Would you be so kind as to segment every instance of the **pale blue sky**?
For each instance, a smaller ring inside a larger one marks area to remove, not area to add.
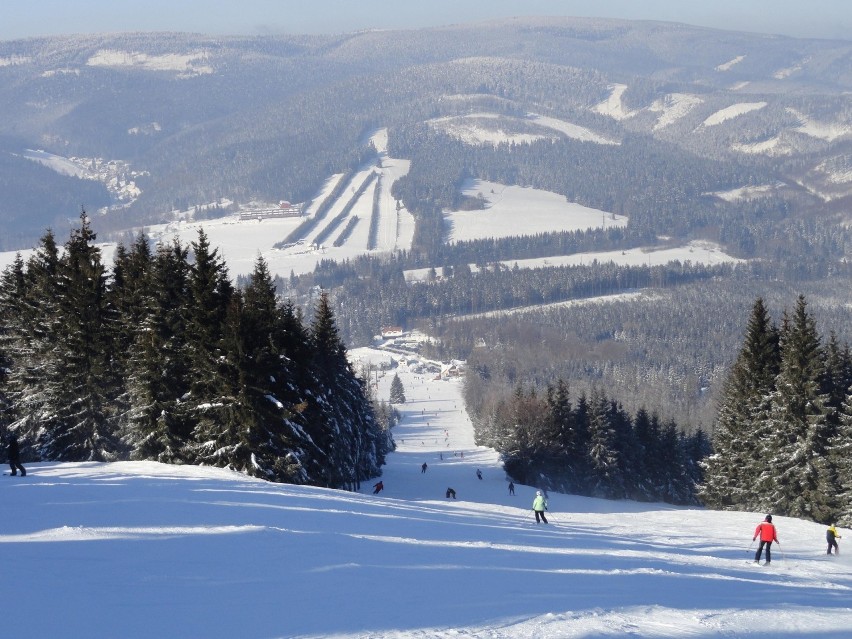
[[[336,33],[372,28],[412,28],[479,21],[493,18],[530,15],[594,16],[673,21],[726,29],[809,37],[852,39],[852,1],[842,0],[232,0],[0,0],[0,40],[59,34],[128,31],[187,31],[215,34]]]

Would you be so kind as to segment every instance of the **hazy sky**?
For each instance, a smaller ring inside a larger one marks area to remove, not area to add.
[[[848,0],[0,0],[0,40],[59,34],[128,31],[186,31],[215,34],[335,33],[372,28],[412,28],[479,21],[493,18],[530,15],[590,16],[673,21],[727,29],[810,37],[852,39],[852,2]]]

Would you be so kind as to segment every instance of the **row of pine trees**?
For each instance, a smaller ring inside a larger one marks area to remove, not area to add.
[[[749,320],[743,345],[726,383],[714,432],[714,454],[705,461],[705,477],[699,493],[703,502],[712,508],[771,512],[826,523],[852,524],[852,361],[848,345],[841,346],[833,333],[825,341],[819,334],[804,297],[800,296],[792,313],[783,313],[780,326],[773,322],[762,299],[755,301]]]
[[[518,387],[512,396],[477,399],[475,372],[467,375],[465,391],[468,407],[477,406],[472,412],[478,443],[494,447],[501,455],[507,473],[517,481],[564,492],[611,499],[632,499],[640,501],[661,501],[678,504],[697,504],[696,490],[701,478],[700,460],[710,453],[709,438],[700,429],[691,435],[684,434],[673,421],[662,422],[657,415],[642,409],[632,416],[616,401],[608,398],[603,391],[595,390],[587,397],[584,393],[572,402],[567,385],[562,380],[548,387],[545,394]]]
[[[309,326],[291,302],[279,303],[267,265],[259,258],[245,288],[234,287],[222,259],[201,230],[189,249],[176,240],[153,248],[143,234],[129,247],[118,246],[111,273],[106,267],[85,214],[62,249],[49,231],[26,263],[20,256],[1,274],[0,300],[0,426],[17,435],[29,460],[83,461],[144,460],[226,467],[268,480],[349,488],[377,474],[394,442],[379,419],[364,384],[352,371],[326,295],[319,297]]]

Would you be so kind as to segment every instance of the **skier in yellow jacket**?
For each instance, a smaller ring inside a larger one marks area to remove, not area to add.
[[[839,548],[836,540],[841,538],[836,529],[835,524],[831,524],[826,532],[826,538],[828,545],[827,552],[828,556],[832,554],[832,548],[834,548],[835,554],[839,554]]]

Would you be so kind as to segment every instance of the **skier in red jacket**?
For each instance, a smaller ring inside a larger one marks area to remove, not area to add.
[[[752,541],[760,537],[760,542],[755,557],[755,563],[759,563],[764,546],[766,546],[766,564],[771,564],[771,544],[774,542],[781,544],[777,537],[777,532],[775,527],[772,523],[772,515],[767,514],[764,521],[757,525]]]

